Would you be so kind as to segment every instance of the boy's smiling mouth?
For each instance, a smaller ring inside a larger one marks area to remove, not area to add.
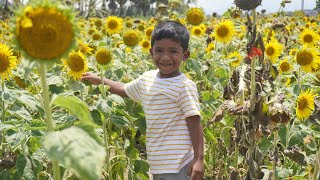
[[[158,63],[162,66],[172,66],[174,64],[170,63]]]

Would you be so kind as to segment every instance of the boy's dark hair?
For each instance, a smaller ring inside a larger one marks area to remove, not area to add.
[[[151,36],[151,46],[152,48],[155,42],[156,41],[167,38],[167,39],[171,39],[179,43],[182,47],[184,51],[188,49],[190,35],[187,29],[184,25],[180,23],[175,21],[171,21],[167,20],[168,21],[164,21],[158,24],[157,25],[154,29]]]

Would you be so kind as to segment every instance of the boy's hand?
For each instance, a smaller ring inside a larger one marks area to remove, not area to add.
[[[202,180],[204,175],[204,164],[203,160],[198,160],[194,162],[190,167],[190,180]]]
[[[82,80],[84,81],[88,81],[94,85],[98,85],[101,84],[101,77],[95,74],[96,73],[89,72],[85,72],[82,76]]]

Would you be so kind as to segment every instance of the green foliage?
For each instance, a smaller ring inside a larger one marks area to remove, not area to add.
[[[98,179],[101,177],[105,154],[104,148],[100,145],[85,132],[81,128],[71,127],[70,128],[55,132],[50,132],[44,136],[42,146],[44,150],[50,159],[56,160],[64,166],[64,167],[69,168],[73,171],[83,179],[88,180],[94,179]]]

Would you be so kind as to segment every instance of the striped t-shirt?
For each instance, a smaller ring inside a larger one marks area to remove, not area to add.
[[[194,155],[190,136],[186,121],[186,118],[195,115],[200,115],[200,112],[197,89],[194,83],[183,74],[170,78],[158,78],[157,76],[158,70],[153,70],[145,73],[135,80],[127,84],[125,84],[124,89],[128,96],[135,101],[139,101],[142,103],[145,114],[147,127],[146,132],[146,145],[148,158],[148,162],[150,166],[150,172],[153,174],[178,173],[182,167],[183,167],[193,160]]]

